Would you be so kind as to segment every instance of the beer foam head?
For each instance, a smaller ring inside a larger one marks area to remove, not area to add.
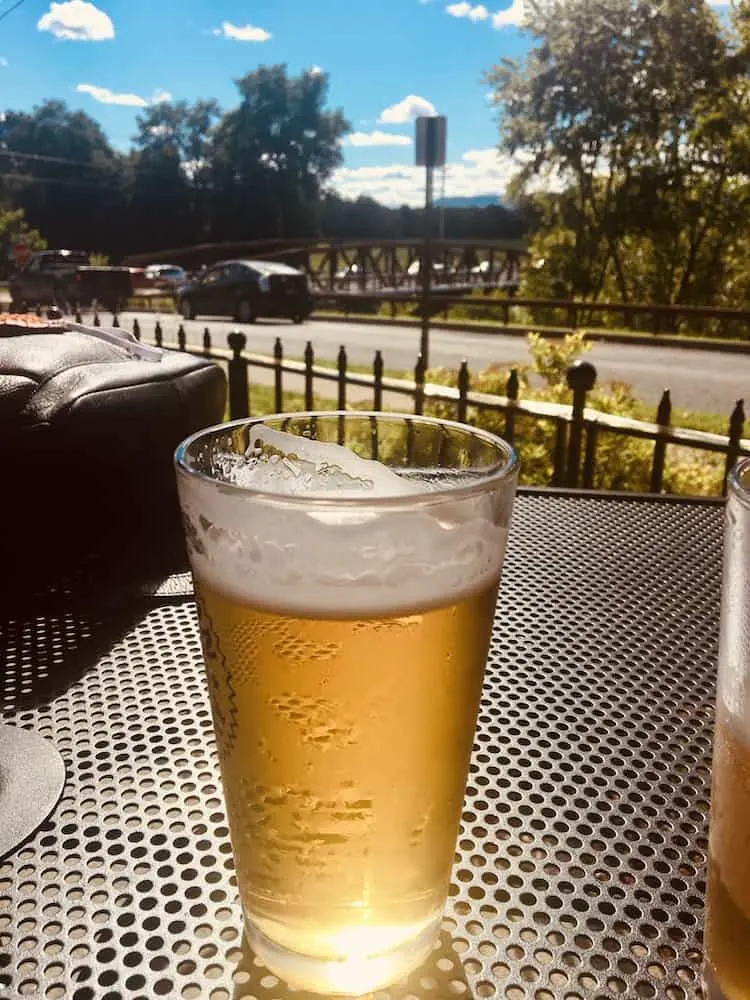
[[[234,600],[270,610],[311,617],[376,617],[450,604],[496,581],[500,575],[515,484],[514,473],[488,490],[470,490],[464,495],[400,475],[378,462],[361,458],[344,447],[282,433],[261,425],[251,426],[249,445],[243,455],[228,448],[211,456],[211,475],[189,473],[178,461],[178,485],[192,567],[197,578]]]

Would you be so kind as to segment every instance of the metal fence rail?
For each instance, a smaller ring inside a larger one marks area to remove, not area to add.
[[[461,307],[475,318],[490,321],[501,327],[537,329],[543,327],[570,331],[585,327],[593,329],[615,328],[657,335],[684,332],[709,336],[746,339],[750,321],[750,311],[730,308],[631,303],[589,302],[566,300],[522,298],[512,294],[497,297],[498,285],[471,281],[475,291],[483,294],[465,294],[442,278],[436,278],[437,285],[431,290],[430,316],[448,316],[452,308]],[[420,315],[421,299],[419,292],[409,287],[377,291],[365,287],[358,291],[339,288],[328,291],[315,287],[315,311],[336,310],[348,315],[372,314],[387,306],[390,318],[395,318],[404,307],[411,307],[412,316]]]
[[[151,342],[217,360],[227,365],[231,419],[251,416],[251,372],[256,369],[272,372],[275,411],[284,411],[284,374],[303,378],[304,409],[313,409],[315,380],[335,384],[338,409],[348,407],[347,388],[353,386],[370,389],[373,410],[383,410],[384,394],[401,394],[411,399],[414,414],[423,414],[426,402],[442,402],[453,407],[456,420],[467,421],[470,409],[504,414],[504,436],[513,444],[519,416],[553,423],[555,429],[552,459],[553,471],[550,485],[593,488],[599,439],[602,432],[654,442],[650,481],[650,492],[662,493],[668,444],[725,456],[722,493],[726,492],[727,475],[739,457],[750,454],[750,440],[743,438],[745,419],[743,401],[739,400],[729,418],[727,436],[671,426],[671,395],[666,389],[658,408],[654,424],[593,410],[585,404],[596,380],[596,369],[587,361],[578,361],[568,369],[567,380],[572,396],[571,405],[519,399],[519,378],[515,369],[509,373],[503,397],[470,390],[469,366],[464,361],[458,370],[456,388],[427,382],[425,364],[420,356],[415,365],[413,379],[398,379],[385,376],[381,351],[375,351],[372,374],[349,372],[346,351],[341,346],[335,368],[315,364],[314,346],[308,340],[303,361],[285,360],[281,338],[276,339],[273,357],[246,352],[247,336],[236,330],[227,335],[228,348],[215,347],[209,328],[205,328],[201,346],[188,345],[184,326],[179,326],[176,343],[165,343],[161,325],[157,320]],[[137,320],[133,323],[133,334],[140,340],[144,334]]]

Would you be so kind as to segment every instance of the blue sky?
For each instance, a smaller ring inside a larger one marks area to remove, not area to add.
[[[495,0],[487,5],[467,0],[188,0],[23,0],[17,10],[10,10],[17,0],[0,0],[0,108],[27,109],[49,97],[57,97],[97,118],[117,148],[128,149],[139,107],[161,99],[216,98],[224,109],[238,103],[233,80],[264,63],[286,63],[291,74],[316,66],[330,75],[330,106],[341,106],[354,127],[344,146],[345,164],[333,182],[343,195],[369,194],[388,204],[419,203],[422,199],[422,172],[412,167],[414,114],[438,112],[448,117],[448,160],[445,183],[446,195],[500,194],[516,166],[496,154],[497,128],[481,75],[502,57],[523,57],[529,38],[520,28],[525,0]]]

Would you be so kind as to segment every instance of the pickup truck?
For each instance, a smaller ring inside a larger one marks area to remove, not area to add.
[[[128,267],[91,266],[87,253],[65,250],[53,250],[34,253],[28,263],[11,278],[10,287],[13,311],[19,310],[23,304],[27,307],[54,304],[65,310],[96,304],[106,311],[119,312],[133,293],[132,277]]]

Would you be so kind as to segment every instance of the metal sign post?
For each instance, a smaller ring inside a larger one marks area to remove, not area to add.
[[[419,273],[421,281],[421,327],[420,352],[425,368],[429,365],[429,348],[430,308],[433,264],[432,257],[433,200],[434,167],[444,167],[446,156],[446,118],[442,116],[416,118],[416,165],[426,167],[424,225],[424,241]]]

